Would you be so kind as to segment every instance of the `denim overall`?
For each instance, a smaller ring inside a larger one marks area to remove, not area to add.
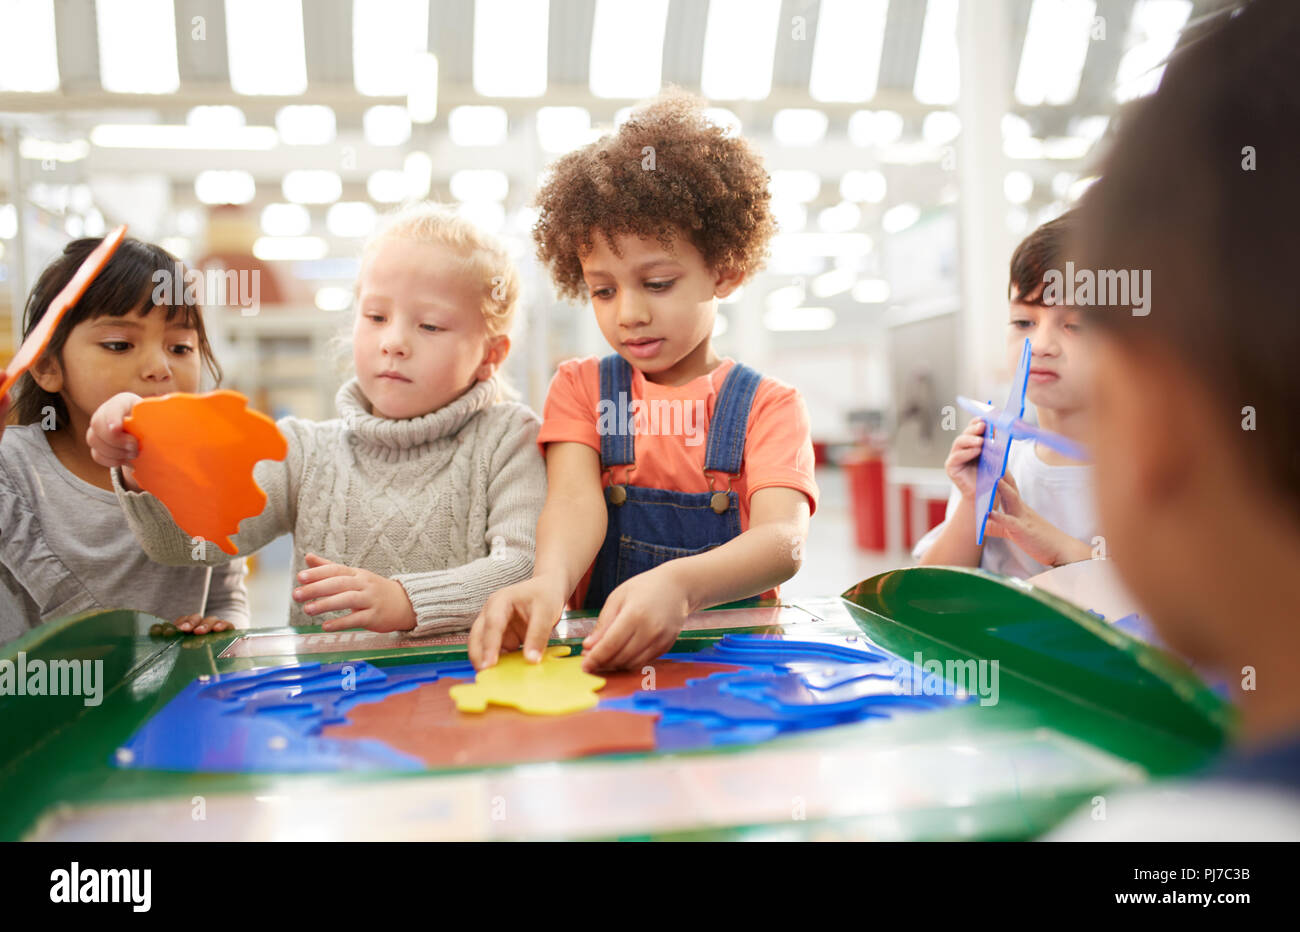
[[[583,608],[598,610],[615,587],[631,577],[676,558],[697,554],[728,542],[741,533],[738,495],[731,488],[731,481],[741,472],[748,416],[761,376],[754,370],[737,362],[728,374],[718,394],[708,433],[704,471],[709,483],[710,492],[690,493],[629,485],[627,480],[635,468],[634,436],[618,416],[614,431],[601,435],[601,472],[610,471],[613,483],[605,489],[608,519],[606,535],[595,563]],[[618,411],[620,394],[631,404],[632,368],[626,360],[615,354],[602,359],[599,366],[601,399]],[[715,473],[727,476],[726,490],[714,490]],[[613,470],[625,466],[621,483]]]

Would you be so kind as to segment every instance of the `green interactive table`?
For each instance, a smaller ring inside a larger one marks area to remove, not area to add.
[[[165,638],[147,634],[156,618],[123,610],[50,622],[0,650],[0,663],[103,661],[102,701],[92,706],[83,695],[0,695],[0,838],[44,840],[223,840],[665,838],[859,839],[1018,839],[1038,836],[1081,804],[1119,788],[1197,768],[1221,746],[1232,724],[1232,710],[1180,661],[1113,628],[1103,620],[1029,585],[971,570],[911,567],[865,580],[841,596],[704,612],[692,618],[674,650],[696,651],[728,633],[747,632],[882,648],[913,663],[988,674],[970,701],[921,714],[857,722],[751,744],[685,752],[624,754],[490,767],[319,773],[197,773],[120,768],[113,763],[120,747],[158,710],[199,677],[303,661],[365,660],[382,667],[465,658],[463,637],[411,639],[360,631],[325,634],[316,626]],[[581,613],[565,616],[552,643],[579,646],[594,620]]]

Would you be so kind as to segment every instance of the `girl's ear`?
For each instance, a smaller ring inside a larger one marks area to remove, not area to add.
[[[741,270],[733,268],[728,268],[717,272],[715,276],[715,297],[720,299],[728,297],[743,281],[744,276]]]
[[[63,381],[62,369],[57,359],[51,353],[43,353],[29,369],[33,379],[40,388],[49,394],[56,394],[62,389]]]
[[[508,334],[489,338],[483,360],[476,372],[476,378],[481,381],[491,378],[502,364],[508,354],[511,344]]]

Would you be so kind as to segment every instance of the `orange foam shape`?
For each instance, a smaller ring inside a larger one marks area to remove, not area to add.
[[[219,390],[203,394],[175,393],[139,401],[123,423],[123,428],[137,439],[140,453],[132,466],[137,484],[157,497],[168,509],[178,526],[190,536],[212,541],[229,555],[238,552],[228,536],[237,533],[241,520],[262,513],[268,497],[253,479],[253,466],[263,459],[284,460],[288,444],[270,417],[247,409],[248,399],[235,391]]]
[[[128,227],[124,225],[116,228],[90,253],[69,281],[54,298],[39,322],[33,328],[14,355],[0,384],[0,400],[2,400],[18,379],[44,352],[59,322],[68,309],[75,305],[95,276],[102,270],[125,236]]]

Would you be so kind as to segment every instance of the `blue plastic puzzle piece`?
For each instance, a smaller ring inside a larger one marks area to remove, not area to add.
[[[728,691],[729,678],[739,674],[720,674],[682,688],[643,693],[630,697],[635,705],[668,712],[703,713],[723,718],[733,723],[758,723],[775,725],[784,730],[823,727],[853,718],[859,710],[842,706],[822,707],[816,704],[782,704],[753,699]]]
[[[657,749],[664,751],[679,751],[734,744],[753,744],[769,740],[781,732],[777,725],[753,723],[734,723],[716,716],[671,717],[665,716],[655,726],[655,740]]]
[[[226,714],[238,713],[243,714],[270,713],[295,716],[306,722],[307,734],[317,734],[324,725],[340,724],[346,721],[345,710],[360,701],[371,702],[440,678],[443,672],[430,665],[419,665],[419,669],[394,668],[387,673],[362,662],[355,665],[366,668],[364,678],[359,671],[355,688],[345,689],[340,684],[330,691],[320,688],[310,691],[293,687],[261,692],[254,698],[245,701],[238,707],[228,709]]]
[[[854,663],[798,661],[785,664],[786,671],[797,676],[811,688],[821,690],[830,689],[866,677],[896,677],[902,668],[902,661],[883,661],[871,663]]]
[[[219,675],[201,691],[203,696],[224,700],[249,698],[265,692],[295,689],[304,693],[325,691],[341,688],[346,678],[356,685],[371,681],[384,679],[384,673],[368,663],[358,662],[321,665],[317,662],[283,667],[243,671],[235,674]]]
[[[726,662],[723,657],[730,656],[739,661],[748,658],[776,663],[817,659],[858,663],[889,660],[888,655],[831,642],[793,640],[771,635],[743,634],[727,634],[707,650],[720,662]]]
[[[398,770],[426,770],[424,762],[373,739],[325,739],[318,734],[324,725],[346,721],[346,710],[355,704],[371,702],[443,677],[465,678],[472,675],[472,667],[464,661],[379,668],[360,660],[335,664],[304,663],[221,675],[208,683],[192,682],[147,722],[113,758],[115,766],[183,771],[242,772],[307,772],[381,769]]]
[[[683,662],[693,662],[715,664],[727,664],[740,668],[760,672],[768,672],[779,673],[785,671],[785,663],[770,662],[754,660],[747,655],[742,659],[734,656],[720,656],[711,648],[706,648],[695,652],[672,653],[661,655],[661,659]]]
[[[814,708],[827,714],[841,711],[847,713],[876,703],[882,706],[897,705],[901,706],[916,705],[933,708],[949,704],[944,696],[929,696],[900,693],[897,680],[893,677],[867,677],[859,678],[824,689],[814,689],[797,676],[752,676],[732,675],[720,680],[721,688],[725,692],[783,709]]]

